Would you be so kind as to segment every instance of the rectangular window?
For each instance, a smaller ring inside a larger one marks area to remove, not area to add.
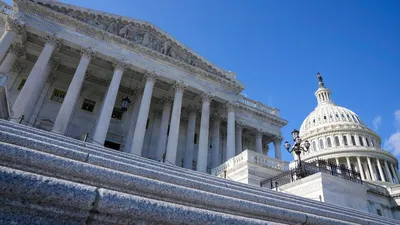
[[[382,216],[382,213],[380,209],[377,209],[377,214],[380,216]]]
[[[20,89],[21,91],[26,81],[26,78],[25,78],[23,79],[22,79],[17,89],[18,90],[20,91]]]
[[[120,109],[116,107],[114,107],[112,114],[112,118],[119,120],[122,120],[123,111]]]
[[[93,112],[95,106],[95,102],[87,99],[84,99],[81,109],[89,112]]]
[[[351,136],[352,145],[355,146],[356,145],[355,138],[354,136]]]
[[[66,94],[66,92],[59,90],[55,89],[53,92],[51,99],[53,101],[60,103],[62,103]]]
[[[198,135],[199,134],[195,133],[194,140],[194,144],[197,144],[198,142]]]
[[[369,141],[367,137],[366,140],[366,145],[369,146],[370,146],[369,143]]]
[[[362,138],[363,137],[359,137],[359,141],[361,146],[364,146]]]
[[[347,137],[345,136],[343,136],[344,145],[347,146],[348,144]]]

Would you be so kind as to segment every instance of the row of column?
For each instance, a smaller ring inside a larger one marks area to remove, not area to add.
[[[357,168],[355,168],[360,174],[362,180],[371,180],[376,181],[391,182],[397,184],[399,184],[400,179],[400,175],[397,169],[396,170],[396,166],[386,160],[382,160],[377,158],[365,157],[365,160],[363,160],[364,157],[357,156]],[[351,162],[350,157],[345,157],[347,166],[347,168],[351,169]],[[335,158],[336,164],[340,167],[340,158]],[[376,173],[375,164],[373,163],[374,159],[380,176]],[[384,163],[382,165],[381,161]]]
[[[49,66],[50,59],[55,49],[59,48],[62,40],[54,34],[47,34],[45,38],[46,42],[43,49],[38,58],[12,108],[13,114],[12,121],[18,121],[20,117],[30,118],[50,73]],[[157,144],[157,155],[166,154],[165,161],[175,165],[178,141],[183,94],[186,86],[183,82],[177,81],[174,86],[175,90],[171,114],[170,112],[172,100],[165,100],[163,109],[160,132],[160,138]],[[131,124],[127,137],[127,144],[125,150],[134,154],[141,155],[147,122],[154,85],[158,77],[156,73],[146,73],[143,93],[137,93],[137,99],[132,109],[138,113],[132,113]],[[95,53],[90,47],[82,47],[81,56],[79,63],[56,118],[52,131],[56,133],[64,134],[79,96],[88,66]],[[92,141],[103,146],[106,137],[123,73],[127,67],[126,63],[122,60],[116,60],[114,64],[114,72],[100,111]],[[207,168],[208,141],[209,135],[210,104],[213,96],[209,93],[202,93],[201,98],[202,102],[197,170],[205,172]],[[241,152],[242,146],[242,135],[243,125],[235,125],[235,114],[236,104],[229,101],[225,106],[227,113],[227,147],[226,160]],[[16,33],[8,28],[0,40],[0,57],[4,56]],[[218,153],[220,119],[213,118],[213,156]],[[190,168],[193,156],[193,140],[188,138],[187,145],[185,167]],[[196,119],[196,114],[194,110],[189,115],[189,119],[187,135],[194,138]],[[17,56],[11,51],[0,67],[0,70],[9,70]],[[262,131],[256,134],[256,151],[262,153]],[[281,159],[280,150],[280,142],[274,142],[277,158]],[[170,123],[169,133],[167,142],[168,123]]]

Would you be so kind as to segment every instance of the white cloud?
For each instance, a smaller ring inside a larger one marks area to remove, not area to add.
[[[394,123],[394,124],[397,130],[395,133],[391,134],[391,136],[385,142],[384,148],[388,150],[397,156],[400,156],[400,109],[394,112],[394,118],[395,116]]]
[[[376,116],[373,121],[373,125],[375,129],[375,130],[379,130],[378,129],[382,122],[382,118],[379,114],[379,116]]]
[[[391,135],[387,141],[386,139],[385,145],[384,147],[395,155],[398,156],[400,156],[400,132],[398,131]]]

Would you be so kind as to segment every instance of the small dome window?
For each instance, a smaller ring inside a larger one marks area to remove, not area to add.
[[[313,123],[315,123],[315,119],[313,119]]]
[[[323,141],[321,138],[319,141],[319,145],[320,149],[324,149],[324,146]]]
[[[375,147],[374,141],[375,140],[371,139],[371,143],[372,147]]]
[[[312,146],[313,146],[313,150],[316,151],[317,151],[316,142],[314,140]]]
[[[332,119],[332,114],[330,114],[330,118]]]
[[[336,117],[339,118],[339,116],[340,115],[336,114]]]
[[[343,141],[345,146],[349,145],[348,144],[348,141],[346,136],[343,136]]]
[[[368,138],[366,138],[366,145],[369,146],[370,146]]]
[[[353,146],[355,146],[356,145],[355,138],[354,136],[351,136],[351,141]]]
[[[324,120],[326,120],[327,119],[325,115],[324,116]]]
[[[327,141],[328,147],[332,147],[331,138],[329,137],[328,136]]]
[[[363,146],[364,146],[364,145],[361,135],[359,138],[360,145]]]
[[[339,137],[337,136],[335,136],[335,144],[336,146],[340,146]]]

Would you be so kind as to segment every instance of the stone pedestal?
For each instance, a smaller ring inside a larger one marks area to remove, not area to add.
[[[228,160],[224,163],[217,167],[212,169],[212,175],[213,175],[231,180],[256,186],[260,186],[260,181],[264,180],[269,177],[274,176],[288,169],[289,162],[278,160],[256,152],[251,150],[246,149],[240,154]]]

